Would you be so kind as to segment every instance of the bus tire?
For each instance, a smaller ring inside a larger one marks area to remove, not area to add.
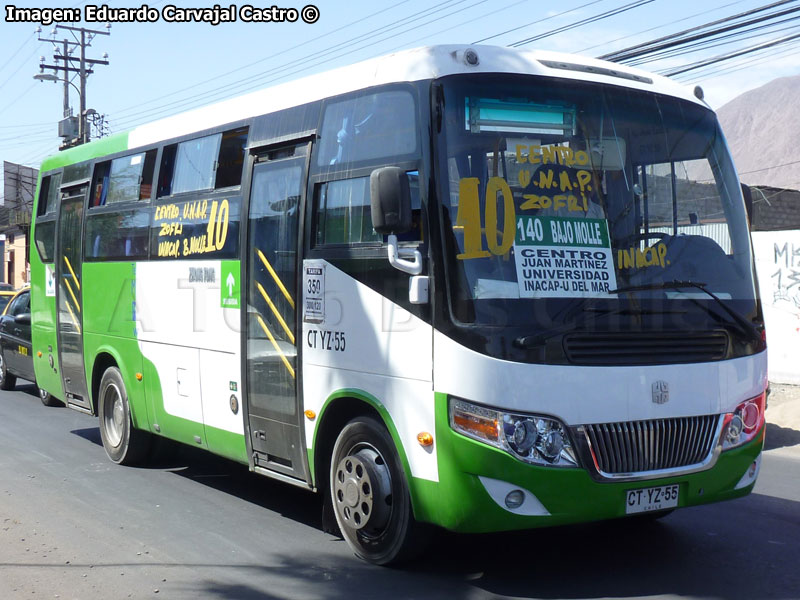
[[[132,422],[128,397],[120,371],[115,367],[109,367],[104,373],[100,384],[98,396],[98,410],[100,431],[103,445],[109,458],[115,463],[123,465],[133,465],[141,462],[148,453],[150,438],[148,433],[134,428]]]
[[[63,406],[63,403],[48,392],[37,385],[37,392],[43,405],[49,407],[56,407]]]
[[[414,520],[406,477],[392,439],[385,427],[373,418],[362,416],[350,421],[339,434],[333,449],[330,473],[330,492],[336,518],[342,536],[356,555],[373,564],[384,565],[409,560],[422,546],[418,541],[420,525]]]
[[[15,389],[16,381],[16,376],[8,373],[5,359],[2,350],[0,350],[0,389],[7,391]]]

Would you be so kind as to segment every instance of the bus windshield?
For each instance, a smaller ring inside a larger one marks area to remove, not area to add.
[[[688,312],[705,313],[706,320],[727,321],[731,313],[751,315],[757,309],[747,220],[740,186],[713,111],[695,103],[664,95],[593,83],[525,77],[487,76],[444,80],[443,171],[448,176],[443,205],[444,239],[451,311],[456,324],[495,326],[520,325],[530,332],[586,323],[586,309],[653,313],[653,306],[685,304]]]

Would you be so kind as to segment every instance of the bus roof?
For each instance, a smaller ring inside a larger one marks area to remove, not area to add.
[[[494,46],[439,45],[401,51],[299,79],[168,117],[134,128],[128,133],[127,148],[131,149],[170,139],[348,92],[388,83],[418,81],[456,74],[481,73],[515,73],[591,81],[667,94],[697,103],[701,103],[688,88],[667,78],[629,67],[582,56],[546,51],[533,51]],[[63,164],[85,159],[87,152],[79,147],[59,155],[58,163]],[[471,50],[476,58],[467,56]]]

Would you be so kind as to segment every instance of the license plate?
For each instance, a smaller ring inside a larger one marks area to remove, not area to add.
[[[673,484],[671,485],[632,490],[629,490],[626,495],[626,514],[632,514],[674,508],[678,506],[679,490],[679,484]]]

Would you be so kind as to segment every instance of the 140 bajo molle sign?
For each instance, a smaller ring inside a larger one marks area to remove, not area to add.
[[[538,298],[549,297],[606,297],[609,292],[617,287],[607,222],[603,219],[522,216],[517,219],[516,235],[514,244],[517,276],[520,297]]]

